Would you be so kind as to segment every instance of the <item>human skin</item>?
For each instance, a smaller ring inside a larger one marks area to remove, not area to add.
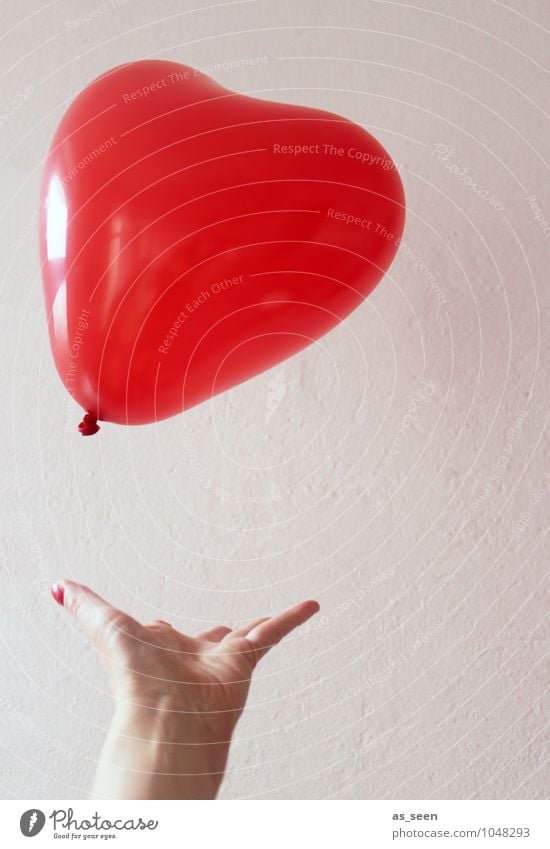
[[[270,648],[319,611],[316,601],[305,601],[275,616],[256,619],[247,625],[233,630],[225,626],[218,626],[194,636],[183,635],[161,619],[145,626],[126,613],[115,608],[88,588],[69,580],[62,580],[52,587],[52,596],[78,623],[100,656],[108,676],[114,700],[114,713],[100,757],[91,794],[92,798],[113,799],[215,799],[222,782],[233,732],[245,705],[254,669]]]

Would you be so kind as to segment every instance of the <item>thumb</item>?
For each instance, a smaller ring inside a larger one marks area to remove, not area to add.
[[[105,633],[106,629],[112,629],[126,632],[129,625],[133,624],[134,620],[128,615],[112,606],[88,587],[69,580],[62,580],[52,586],[51,593],[55,601],[64,607],[77,622],[90,639],[97,642]]]

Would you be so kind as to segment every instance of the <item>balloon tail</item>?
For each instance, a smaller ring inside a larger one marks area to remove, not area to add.
[[[78,427],[79,432],[84,436],[89,436],[97,433],[100,429],[95,416],[87,412],[84,416],[81,422]]]

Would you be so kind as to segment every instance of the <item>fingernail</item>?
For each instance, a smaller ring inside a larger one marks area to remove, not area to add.
[[[64,602],[64,590],[63,586],[58,583],[54,583],[51,588],[50,591],[53,598],[59,605],[63,606]]]

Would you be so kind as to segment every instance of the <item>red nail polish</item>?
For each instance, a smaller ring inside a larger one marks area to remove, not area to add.
[[[52,585],[50,592],[53,598],[59,605],[63,606],[64,602],[64,587],[56,583]]]

